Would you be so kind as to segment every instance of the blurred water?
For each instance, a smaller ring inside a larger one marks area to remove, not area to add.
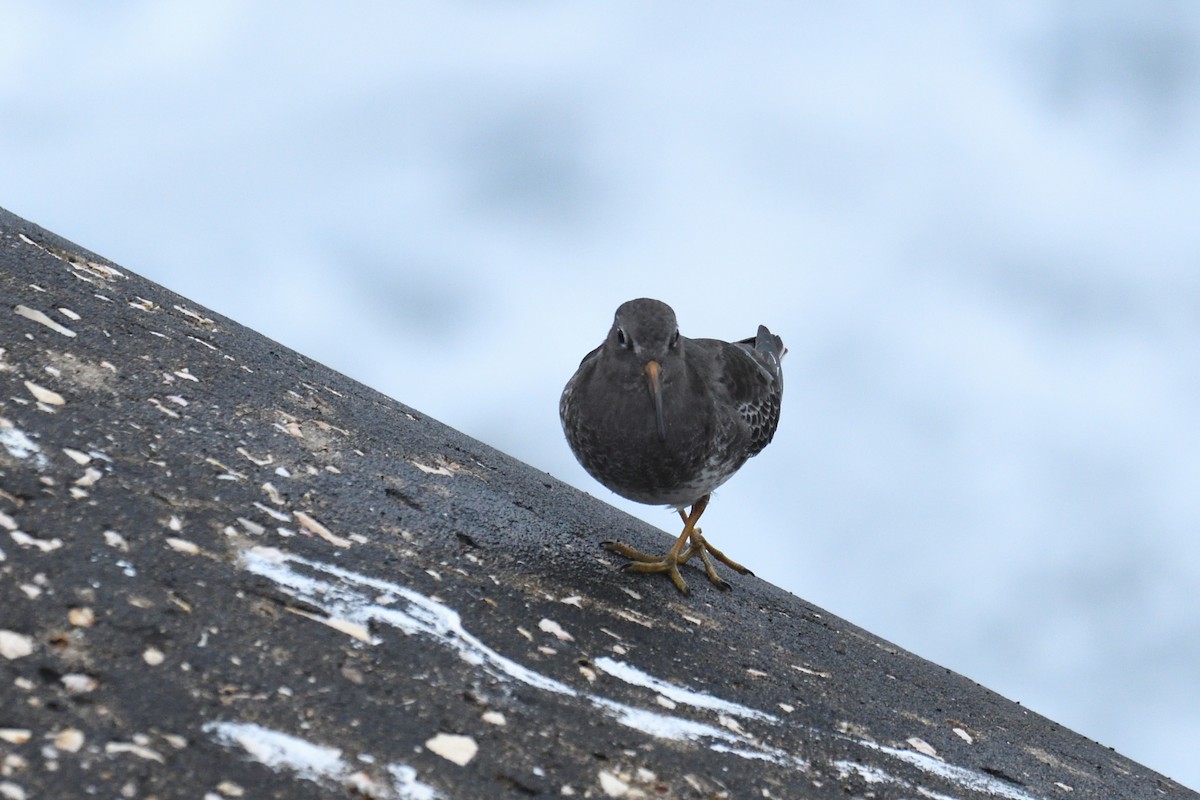
[[[788,341],[786,407],[776,442],[723,488],[704,518],[708,535],[765,578],[1192,786],[1200,786],[1195,750],[1200,737],[1200,536],[1200,410],[1197,189],[1200,173],[1200,6],[1184,2],[759,4],[732,11],[686,3],[577,5],[494,3],[310,5],[5,2],[0,48],[0,204],[510,453],[670,530],[670,513],[624,502],[589,480],[569,456],[555,416],[558,392],[581,356],[602,339],[617,304],[634,296],[660,297],[676,307],[685,335],[742,338],[764,322]]]

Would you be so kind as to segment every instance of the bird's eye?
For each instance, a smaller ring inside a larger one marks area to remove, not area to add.
[[[617,341],[620,346],[626,348],[630,347],[630,341],[622,328],[617,328],[616,335]]]
[[[680,335],[678,329],[675,329],[673,333],[669,342],[669,348],[675,348],[678,343]]]

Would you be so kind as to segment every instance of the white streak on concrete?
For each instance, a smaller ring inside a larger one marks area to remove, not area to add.
[[[302,778],[313,781],[327,780],[338,780],[350,770],[341,756],[341,750],[314,744],[306,740],[251,723],[219,722],[208,722],[202,728],[221,744],[239,746],[255,760],[277,771],[287,770]]]
[[[631,706],[602,696],[580,692],[569,685],[529,669],[496,652],[463,628],[460,615],[450,608],[404,586],[267,547],[255,547],[243,552],[240,562],[244,568],[276,583],[294,596],[334,616],[366,627],[370,622],[388,624],[408,634],[425,634],[456,651],[461,659],[500,680],[513,680],[543,691],[587,701],[619,723],[658,738],[680,741],[709,742],[712,749],[746,758],[769,761],[794,768],[807,769],[807,762],[794,754],[760,743],[748,734],[740,734],[680,716],[670,715]],[[711,698],[714,703],[698,699],[705,696],[693,692],[688,696],[702,708],[715,710],[721,703],[772,720],[768,715]],[[294,564],[338,578],[334,583],[295,571]],[[666,682],[632,669],[624,674],[668,686]],[[379,605],[375,600],[382,595],[390,598],[389,606]]]
[[[411,766],[399,764],[392,764],[388,766],[388,771],[394,782],[394,787],[399,800],[434,800],[440,795],[430,786],[416,779],[416,770]]]
[[[775,723],[779,721],[774,715],[721,699],[705,693],[670,683],[640,670],[628,664],[606,657],[600,657],[593,660],[594,664],[604,672],[626,683],[650,689],[676,702],[698,708],[716,711],[737,716]]]
[[[28,437],[24,432],[14,426],[7,420],[0,418],[0,444],[12,457],[24,460],[32,457],[35,465],[40,471],[50,465],[39,445]]]
[[[292,590],[293,594],[337,617],[366,626],[372,621],[386,623],[408,634],[425,634],[440,640],[454,649],[464,661],[482,668],[496,677],[508,677],[549,692],[574,696],[578,694],[572,687],[528,669],[497,653],[464,629],[459,614],[449,607],[398,584],[368,577],[333,565],[306,559],[269,548],[257,547],[243,553],[242,563],[249,570]],[[300,574],[287,565],[289,561],[340,578],[340,583],[331,583]],[[384,593],[392,595],[403,605],[394,608],[377,605],[372,598]],[[356,586],[375,590],[370,594],[354,590]]]
[[[408,634],[428,635],[456,652],[461,659],[500,680],[512,680],[553,694],[583,699],[619,723],[656,738],[700,743],[712,751],[748,759],[763,760],[807,772],[810,764],[800,756],[771,746],[740,730],[728,730],[682,716],[655,712],[586,692],[527,668],[496,652],[463,628],[460,614],[443,604],[403,586],[267,547],[256,547],[242,553],[241,566],[271,580],[296,597],[336,617],[366,627],[370,622],[388,624]],[[804,735],[815,738],[831,736],[911,765],[925,773],[966,790],[1012,800],[1035,800],[1033,796],[1013,785],[977,771],[955,766],[918,752],[881,745],[866,740],[810,729]],[[605,656],[593,662],[604,672],[628,684],[648,689],[678,704],[779,726],[782,722],[773,715],[674,684]],[[913,784],[881,769],[847,760],[836,762],[836,769],[853,771],[869,782],[886,782],[937,800],[951,800],[947,796]],[[296,571],[297,566],[338,579],[330,581]],[[379,605],[378,598],[388,597],[388,606]]]
[[[852,774],[856,774],[869,784],[890,783],[901,783],[907,786],[907,782],[897,778],[878,768],[847,760],[836,760],[831,764],[843,780]]]
[[[928,774],[936,776],[967,790],[988,794],[1013,800],[1037,800],[1034,796],[1011,784],[983,773],[946,763],[938,759],[910,750],[891,747],[864,740],[852,740],[869,749],[878,751],[915,767]]]
[[[916,786],[879,768],[848,760],[836,760],[832,765],[842,779],[848,778],[851,774],[856,774],[868,784],[888,784],[900,787],[908,792],[914,792],[931,800],[959,800],[959,798],[937,792],[924,787]]]
[[[277,772],[284,771],[292,773],[300,778],[318,783],[333,783],[341,787],[355,786],[355,780],[361,777],[342,757],[342,751],[336,748],[315,744],[307,740],[255,724],[223,721],[206,723],[202,728],[217,742],[227,747],[240,746],[251,758]],[[382,794],[371,796],[386,800],[436,800],[441,796],[433,787],[420,781],[414,768],[405,764],[393,763],[385,767],[392,785],[372,784],[382,790]],[[360,755],[359,760],[375,763],[374,757]]]

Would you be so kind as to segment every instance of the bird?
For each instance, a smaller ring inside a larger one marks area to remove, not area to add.
[[[603,547],[628,559],[625,570],[640,573],[666,573],[683,595],[690,591],[678,567],[698,555],[709,579],[719,589],[731,587],[716,571],[713,558],[741,574],[754,574],[707,542],[697,524],[713,493],[773,439],[779,420],[783,385],[781,361],[787,351],[780,337],[761,324],[755,336],[734,342],[681,336],[674,310],[661,300],[638,298],[619,305],[604,343],[587,354],[564,388],[558,408],[567,443],[584,470],[606,487],[629,500],[676,509],[685,527],[665,556],[654,556],[617,541],[603,541]]]

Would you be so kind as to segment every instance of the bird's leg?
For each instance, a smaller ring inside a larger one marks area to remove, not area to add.
[[[631,559],[630,563],[626,565],[625,570],[632,572],[653,573],[666,572],[678,590],[685,595],[690,592],[678,569],[678,564],[683,563],[693,552],[695,546],[689,546],[686,557],[680,558],[685,546],[694,535],[695,525],[707,504],[707,495],[694,504],[685,519],[685,528],[667,553],[661,557],[651,556],[622,543],[610,541],[603,543],[606,548]]]
[[[730,588],[728,583],[718,576],[709,554],[741,574],[753,574],[749,569],[729,558],[719,550],[711,545],[703,536],[700,528],[693,527],[690,546],[680,555],[680,563],[686,562],[691,556],[699,554],[705,565],[705,571],[711,582],[721,588]],[[686,524],[688,517],[681,509],[679,514]],[[704,497],[705,505],[708,497]]]
[[[709,543],[703,538],[701,529],[697,527],[693,529],[691,536],[691,544],[680,556],[679,563],[684,563],[694,555],[699,554],[709,568],[709,577],[715,583],[719,582],[713,576],[709,554],[741,574],[754,575],[752,571],[731,559]],[[680,508],[679,513],[686,526],[688,515]]]
[[[648,573],[667,572],[680,592],[688,594],[687,586],[678,570],[678,565],[684,563],[694,555],[699,555],[704,563],[706,574],[712,583],[722,589],[730,588],[728,583],[719,576],[712,561],[713,557],[742,574],[752,574],[747,568],[731,560],[705,540],[696,524],[706,508],[709,498],[705,495],[693,505],[686,514],[681,508],[679,512],[685,528],[666,555],[662,557],[651,556],[627,545],[615,542],[605,542],[604,546],[608,549],[630,558],[631,562],[626,567],[627,571]]]
[[[688,521],[688,513],[681,508],[676,510],[680,517],[686,528]],[[685,562],[693,554],[690,544],[685,556],[681,558],[681,563]],[[700,529],[693,528],[693,533],[698,534]]]
[[[700,528],[693,527],[689,545],[680,555],[679,563],[686,563],[691,557],[699,552],[702,558],[705,558],[705,554],[702,549],[696,547],[696,543],[698,539],[702,540]],[[676,510],[686,527],[690,515],[681,508]]]

